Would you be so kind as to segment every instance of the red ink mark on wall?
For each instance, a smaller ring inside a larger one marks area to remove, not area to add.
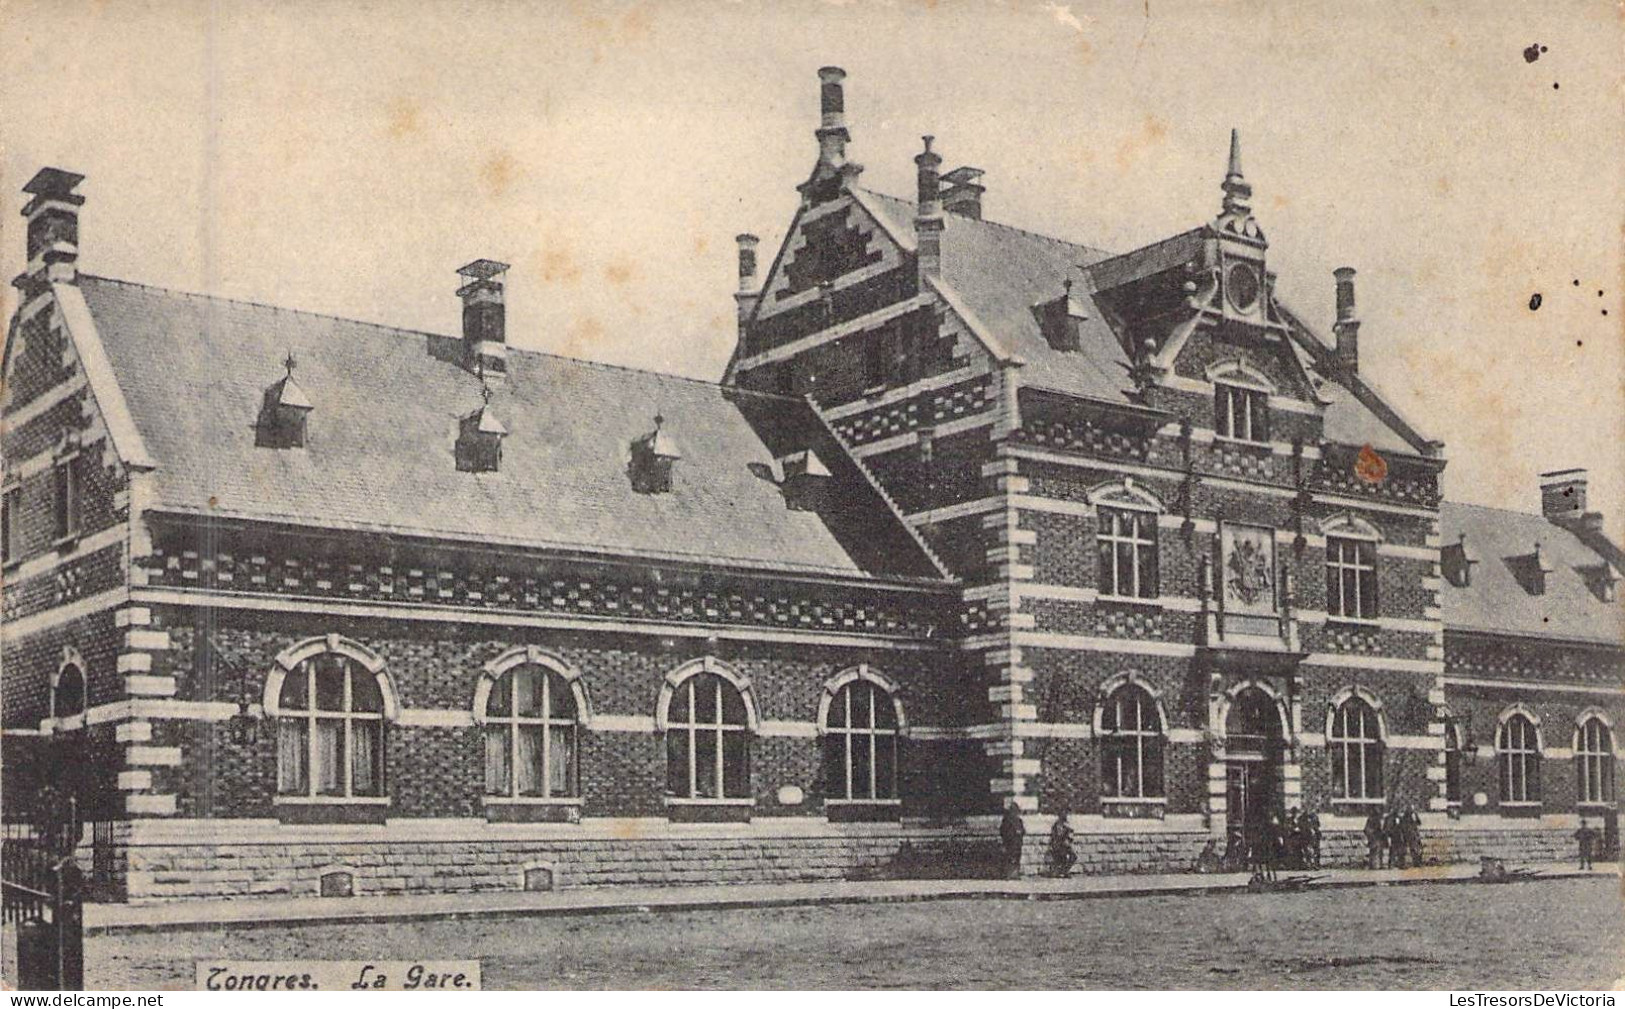
[[[1388,471],[1388,466],[1385,460],[1375,451],[1371,445],[1367,444],[1360,450],[1354,465],[1354,473],[1358,479],[1366,483],[1375,484],[1382,482],[1386,478]]]

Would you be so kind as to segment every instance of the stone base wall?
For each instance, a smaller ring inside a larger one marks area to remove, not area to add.
[[[934,860],[950,874],[953,855],[968,850],[983,856],[979,866],[997,875],[997,836],[988,824],[951,827],[875,827],[775,836],[693,833],[689,836],[560,838],[555,836],[456,839],[316,838],[195,843],[119,843],[116,861],[121,877],[117,896],[135,902],[234,897],[308,897],[322,894],[324,875],[361,895],[522,891],[529,871],[533,887],[554,889],[604,886],[798,882],[889,877],[905,862],[916,868]],[[1191,872],[1209,835],[1201,831],[1082,833],[1074,838],[1077,875]],[[1483,856],[1500,857],[1510,865],[1574,860],[1577,849],[1567,828],[1493,829],[1450,828],[1424,830],[1424,857],[1435,863],[1473,863]],[[1322,867],[1357,867],[1366,864],[1365,840],[1358,831],[1328,831],[1322,838]],[[1048,868],[1048,833],[1030,829],[1023,849],[1022,874],[1039,876]],[[898,859],[906,845],[913,849],[912,858]],[[81,849],[81,862],[89,867],[89,850]]]
[[[527,870],[548,869],[551,889],[624,885],[806,882],[884,875],[905,843],[926,850],[976,839],[978,835],[907,829],[887,832],[778,837],[669,837],[650,839],[513,840],[509,839],[251,843],[134,845],[127,850],[126,890],[131,903],[219,897],[308,897],[321,895],[323,875],[339,872],[350,874],[355,895],[523,891]]]

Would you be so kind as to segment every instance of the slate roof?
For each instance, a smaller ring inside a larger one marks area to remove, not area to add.
[[[1477,559],[1469,587],[1458,587],[1446,581],[1442,593],[1444,623],[1449,630],[1512,634],[1620,645],[1625,644],[1625,604],[1604,602],[1597,589],[1605,561],[1576,536],[1539,515],[1473,505],[1448,502],[1441,505],[1441,531],[1444,545],[1456,544],[1464,532],[1469,554]],[[1537,540],[1551,565],[1543,595],[1533,595],[1527,586]]]
[[[458,472],[453,457],[460,419],[482,407],[480,380],[455,362],[459,339],[82,275],[78,284],[137,428],[155,464],[157,507],[250,519],[843,576],[942,578],[941,569],[803,401],[725,389],[716,384],[509,348],[509,379],[495,390],[488,412],[506,428],[499,474]],[[266,388],[285,375],[281,361],[292,352],[298,386],[313,405],[304,450],[255,448],[255,424]],[[820,513],[790,510],[774,478],[775,456],[809,446],[838,461],[836,505]],[[637,494],[626,473],[631,442],[652,430],[656,412],[664,417],[662,432],[683,447],[670,494]]]
[[[967,319],[1026,363],[1019,372],[1021,385],[1112,404],[1130,405],[1129,358],[1086,284],[1082,268],[1114,257],[1113,253],[992,222],[947,212],[941,243],[941,278]],[[1417,448],[1347,390],[1327,384],[1332,403],[1325,410],[1325,437],[1349,445],[1370,445],[1384,452],[1416,454]],[[1074,298],[1083,298],[1089,317],[1081,323],[1079,351],[1057,351],[1044,337],[1030,307],[1060,296],[1066,279],[1074,280]],[[898,243],[908,249],[915,249],[915,202],[857,188],[854,194]],[[1324,348],[1326,341],[1310,334]]]

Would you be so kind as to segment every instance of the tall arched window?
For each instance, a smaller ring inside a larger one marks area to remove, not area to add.
[[[1614,768],[1615,761],[1611,731],[1601,718],[1594,715],[1585,719],[1578,728],[1574,755],[1577,777],[1577,798],[1581,804],[1611,804],[1615,801]]]
[[[285,796],[326,797],[375,797],[384,795],[384,701],[377,674],[349,655],[325,650],[300,661],[285,673],[278,697],[278,792]]]
[[[85,679],[81,669],[76,663],[69,663],[60,670],[51,698],[51,713],[53,717],[62,718],[78,715],[84,712],[87,700]]]
[[[1452,720],[1445,723],[1445,735],[1444,739],[1446,798],[1448,804],[1461,804],[1462,764],[1462,743],[1460,727]]]
[[[830,699],[824,728],[823,747],[827,800],[858,802],[888,801],[897,799],[897,780],[899,723],[896,704],[891,694],[878,684],[866,679],[856,679],[840,687]]]
[[[1102,796],[1109,798],[1159,798],[1164,796],[1163,728],[1155,701],[1148,691],[1136,684],[1126,683],[1110,693],[1103,705],[1100,718],[1100,732],[1102,763]]]
[[[1500,776],[1500,802],[1505,803],[1535,803],[1540,801],[1540,752],[1536,727],[1529,717],[1515,712],[1503,721],[1498,731],[1497,746]]]
[[[681,799],[712,799],[749,798],[751,794],[749,760],[750,730],[745,702],[738,688],[722,676],[711,672],[697,672],[678,682],[668,696],[665,717],[667,760],[667,793]]]
[[[1382,744],[1377,714],[1370,704],[1358,697],[1350,696],[1335,708],[1327,741],[1331,762],[1332,793],[1334,798],[1351,800],[1378,799],[1382,798]]]
[[[579,719],[575,697],[568,682],[559,673],[542,665],[527,663],[506,670],[492,682],[483,713],[485,741],[485,788],[487,795],[498,797],[564,798],[579,795],[577,734]]]

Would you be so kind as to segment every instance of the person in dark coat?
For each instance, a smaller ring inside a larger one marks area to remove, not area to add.
[[[1369,869],[1380,869],[1382,864],[1382,853],[1384,833],[1384,826],[1381,813],[1374,807],[1368,815],[1363,830],[1367,845],[1367,865]]]
[[[1000,836],[1004,852],[1007,871],[1010,878],[1019,878],[1021,871],[1021,858],[1025,832],[1024,824],[1016,801],[1012,798],[1006,807],[1000,825]]]
[[[1078,857],[1073,849],[1074,832],[1068,821],[1068,812],[1063,809],[1058,814],[1049,834],[1049,857],[1051,873],[1058,877],[1069,877]]]
[[[1303,854],[1304,850],[1301,820],[1298,808],[1293,806],[1287,812],[1283,826],[1284,842],[1284,855],[1283,864],[1290,869],[1299,869],[1303,867]]]
[[[1301,819],[1307,842],[1307,856],[1311,865],[1318,870],[1321,866],[1321,848],[1322,834],[1320,821],[1318,815],[1311,810],[1305,810]]]
[[[1397,810],[1389,810],[1383,820],[1383,832],[1388,847],[1387,862],[1388,868],[1405,868],[1405,848],[1403,827],[1400,815]]]
[[[1423,849],[1420,816],[1414,805],[1408,805],[1404,813],[1404,831],[1410,862],[1413,867],[1420,867],[1423,863]]]
[[[1580,827],[1573,836],[1577,841],[1579,848],[1579,869],[1584,870],[1593,870],[1593,853],[1599,833],[1582,818]]]

